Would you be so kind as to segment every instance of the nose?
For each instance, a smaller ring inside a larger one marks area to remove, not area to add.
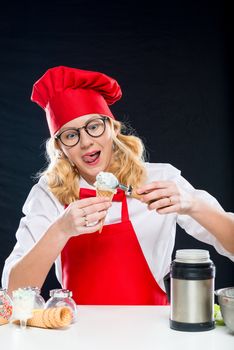
[[[83,128],[81,131],[80,129],[80,138],[79,143],[81,148],[87,148],[92,145],[93,145],[93,140],[91,136],[89,135],[88,134]]]

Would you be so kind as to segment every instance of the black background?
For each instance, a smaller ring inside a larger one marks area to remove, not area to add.
[[[15,244],[15,234],[21,215],[21,208],[33,183],[33,175],[45,165],[44,143],[49,135],[44,113],[38,106],[30,101],[32,84],[49,68],[60,64],[85,69],[101,71],[117,79],[123,91],[123,98],[113,106],[112,110],[118,119],[130,122],[144,140],[151,162],[160,162],[171,163],[182,171],[182,175],[197,188],[205,189],[217,198],[225,210],[234,212],[233,163],[233,35],[231,12],[228,2],[219,0],[213,1],[141,1],[77,1],[65,1],[31,2],[21,1],[15,4],[11,2],[1,7],[0,18],[1,51],[0,60],[0,207],[1,222],[0,239],[0,275],[5,260]],[[217,269],[216,288],[234,285],[234,265],[230,260],[217,254],[213,248],[195,240],[178,228],[175,248],[201,248],[208,249]],[[52,270],[42,292],[48,299],[48,290],[58,286]]]

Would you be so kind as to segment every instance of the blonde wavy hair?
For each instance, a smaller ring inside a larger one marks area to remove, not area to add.
[[[145,159],[146,152],[141,139],[133,134],[133,129],[127,132],[130,134],[124,134],[128,129],[123,123],[109,118],[112,133],[113,143],[113,155],[110,166],[106,171],[111,172],[116,176],[119,182],[136,188],[145,182],[146,178]],[[38,175],[41,176],[45,176],[50,190],[63,205],[67,205],[76,200],[79,199],[79,182],[80,176],[79,171],[61,151],[57,140],[51,137],[46,144],[46,154],[48,162],[47,168]]]

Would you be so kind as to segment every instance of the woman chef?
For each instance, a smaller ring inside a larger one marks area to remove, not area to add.
[[[24,214],[16,234],[17,242],[12,252],[5,262],[2,281],[9,291],[29,285],[41,287],[54,261],[57,277],[63,288],[70,289],[77,304],[106,304],[139,305],[143,304],[160,305],[167,304],[167,298],[164,290],[163,277],[168,273],[174,244],[177,223],[189,234],[202,241],[213,245],[219,253],[234,259],[233,231],[224,231],[215,221],[224,211],[213,197],[204,191],[194,189],[181,175],[179,170],[168,164],[152,164],[144,161],[144,148],[140,139],[123,131],[123,125],[114,118],[109,106],[121,98],[121,90],[115,79],[101,73],[60,66],[49,69],[33,86],[32,101],[38,103],[45,111],[51,137],[47,144],[49,165],[31,191],[23,207]],[[113,173],[122,184],[133,186],[133,196],[127,196],[122,190],[118,190],[111,203],[109,199],[96,197],[93,185],[97,174],[102,171]],[[99,229],[103,219],[105,223],[101,233]],[[214,220],[209,220],[210,212],[214,216]]]

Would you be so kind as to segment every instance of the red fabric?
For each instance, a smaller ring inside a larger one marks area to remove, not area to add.
[[[167,305],[168,303],[166,294],[158,285],[148,266],[128,216],[128,211],[126,197],[125,194],[122,203],[122,222],[120,223],[104,226],[101,234],[97,232],[89,234],[84,234],[70,239],[61,253],[62,269],[63,287],[72,290],[74,298],[77,304],[110,305]]]
[[[96,197],[96,191],[91,189],[83,188],[81,188],[80,191],[80,198],[85,199],[83,198]],[[115,194],[114,195],[112,200],[115,201],[122,201],[125,195],[124,191],[120,189],[117,189],[117,193]]]
[[[114,117],[108,106],[114,103],[121,98],[122,94],[120,87],[116,80],[102,73],[89,71],[62,66],[58,66],[47,70],[45,74],[33,85],[31,100],[35,102],[45,110],[48,123],[51,135],[53,135],[66,123],[78,117],[88,114],[96,113],[114,118]]]

